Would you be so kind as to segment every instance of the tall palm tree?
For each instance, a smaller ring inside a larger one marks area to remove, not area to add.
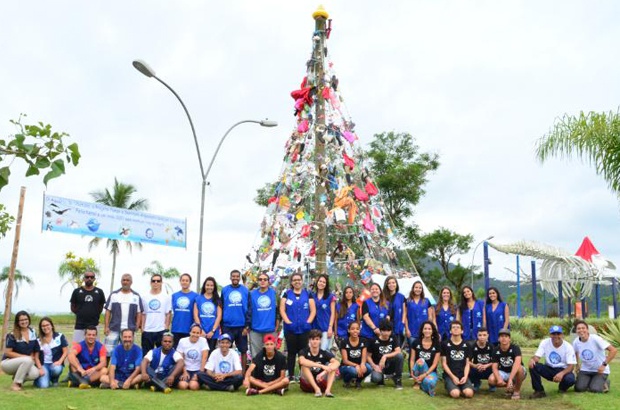
[[[160,275],[165,280],[172,279],[180,277],[181,273],[177,268],[173,267],[165,268],[161,262],[155,260],[151,262],[150,266],[143,270],[143,276],[147,276]],[[167,282],[164,283],[167,293],[172,293],[172,289],[171,285]]]
[[[557,120],[551,130],[537,142],[536,156],[542,163],[550,157],[570,158],[574,156],[594,166],[597,174],[602,176],[612,191],[620,196],[620,112],[599,113],[595,112],[586,113],[582,112],[577,116],[566,115]]]
[[[27,275],[20,272],[22,271],[15,269],[14,275],[15,297],[16,299],[19,292],[19,288],[21,284],[26,283],[32,287],[34,284],[34,280]],[[6,265],[2,270],[0,277],[0,283],[6,282],[4,293],[5,300],[7,296],[8,286],[9,272],[10,268]]]
[[[139,211],[148,210],[148,203],[147,199],[141,198],[134,200],[132,197],[137,191],[133,185],[120,182],[115,177],[112,191],[107,189],[100,191],[95,191],[90,193],[91,197],[98,203],[113,207]],[[106,239],[106,247],[110,248],[110,252],[113,260],[110,293],[113,291],[117,256],[120,251],[120,247],[119,240],[111,239]],[[94,246],[98,246],[102,239],[97,237],[90,241],[88,246],[89,252]],[[131,241],[125,241],[127,249],[132,253],[133,245]],[[136,242],[135,245],[138,249],[142,249],[142,244]]]

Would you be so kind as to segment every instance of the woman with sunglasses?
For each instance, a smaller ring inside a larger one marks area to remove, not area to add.
[[[263,348],[264,339],[266,335],[275,335],[275,332],[278,327],[277,318],[277,305],[276,292],[270,285],[270,280],[268,275],[264,271],[257,276],[258,288],[251,290],[248,305],[248,319],[250,330],[250,353],[253,358],[260,353]]]
[[[2,371],[7,374],[14,376],[11,390],[16,391],[22,390],[23,382],[29,380],[34,380],[44,375],[45,371],[40,361],[39,354],[40,349],[35,330],[30,326],[31,322],[30,315],[25,311],[19,311],[15,316],[13,329],[11,333],[7,334],[5,344],[4,355],[1,364]]]
[[[53,322],[49,317],[43,317],[39,323],[39,336],[38,341],[40,349],[39,355],[39,359],[43,366],[45,374],[34,381],[34,385],[40,388],[47,388],[51,385],[57,388],[59,378],[64,368],[64,362],[68,354],[68,344],[66,338],[62,333],[56,332]]]

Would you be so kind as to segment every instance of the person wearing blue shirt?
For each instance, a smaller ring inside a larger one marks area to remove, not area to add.
[[[141,365],[142,382],[150,385],[151,391],[162,391],[166,394],[172,392],[171,388],[176,384],[184,366],[184,361],[182,355],[173,348],[173,335],[170,333],[164,333],[162,340],[162,346],[149,351],[143,358]]]
[[[435,308],[436,325],[442,341],[450,338],[451,324],[457,317],[457,309],[455,305],[451,289],[448,287],[443,287],[440,291],[440,300]]]
[[[350,286],[346,286],[342,293],[342,298],[336,306],[337,316],[335,328],[336,327],[335,333],[338,340],[339,345],[341,340],[345,340],[348,336],[348,331],[350,323],[360,321],[360,307],[356,301],[354,288]]]
[[[379,324],[384,319],[390,320],[389,313],[389,304],[386,300],[379,284],[373,283],[370,287],[370,293],[371,297],[363,302],[362,307],[362,319],[361,336],[369,340],[369,341],[379,336],[380,335]]]
[[[311,329],[311,325],[316,314],[316,309],[314,300],[310,295],[303,287],[303,281],[301,273],[294,273],[290,276],[291,286],[282,296],[280,303],[280,314],[282,318],[284,334],[288,351],[287,358],[287,364],[289,379],[294,381],[296,358],[300,351],[308,346],[308,335]]]
[[[68,343],[65,337],[62,333],[56,332],[53,322],[49,317],[43,317],[39,323],[39,329],[40,331],[38,341],[40,348],[40,352],[39,359],[45,371],[44,375],[35,380],[35,386],[41,388],[47,388],[51,385],[57,388],[59,377],[64,368],[64,362],[68,354]]]
[[[108,374],[101,377],[101,388],[121,389],[126,390],[141,383],[142,379],[140,375],[143,356],[142,349],[134,343],[134,332],[129,329],[124,329],[121,333],[121,344],[117,345],[111,355],[110,365]]]
[[[329,284],[329,277],[325,273],[318,276],[315,284],[316,290],[312,295],[316,308],[316,316],[313,323],[313,328],[320,330],[322,333],[320,349],[325,350],[329,350],[333,342],[333,325],[335,317],[335,298],[333,294],[331,294]]]
[[[508,304],[502,301],[501,295],[498,289],[494,287],[490,287],[487,292],[486,305],[486,316],[487,328],[489,332],[489,342],[496,346],[499,344],[499,331],[502,329],[510,329],[509,321],[510,317]]]
[[[476,300],[473,290],[470,286],[464,286],[461,293],[461,300],[459,308],[459,315],[458,319],[463,323],[463,339],[469,342],[476,341],[478,329],[482,327],[486,327],[486,319],[484,302],[480,300]]]
[[[199,295],[195,292],[190,290],[192,278],[188,273],[183,273],[180,277],[181,290],[172,295],[172,303],[173,315],[171,327],[171,331],[174,336],[174,346],[176,347],[180,339],[184,338],[189,336],[191,326],[194,322],[193,317],[195,299]]]
[[[241,361],[244,373],[247,365],[248,330],[246,327],[246,316],[248,308],[248,289],[241,283],[241,273],[237,270],[231,270],[230,277],[231,284],[226,286],[222,290],[222,332],[230,335],[233,339],[235,345],[241,354]]]
[[[435,311],[429,299],[425,297],[423,285],[421,281],[416,281],[412,286],[411,290],[405,304],[405,332],[410,348],[413,341],[421,337],[419,333],[422,323],[429,321],[435,323]]]
[[[405,297],[400,292],[398,281],[395,276],[391,275],[385,279],[383,290],[384,296],[390,307],[390,315],[393,325],[393,336],[399,346],[402,346],[405,327]]]
[[[275,332],[278,326],[277,319],[277,305],[276,292],[270,285],[270,281],[269,276],[263,272],[258,275],[258,289],[254,289],[250,293],[249,303],[246,321],[246,325],[250,330],[250,352],[252,357],[256,357],[263,348],[263,342],[266,335],[271,335],[275,336]]]
[[[201,294],[196,298],[194,306],[194,322],[200,324],[203,330],[203,335],[208,341],[211,352],[216,348],[218,338],[220,334],[220,325],[222,314],[222,310],[220,298],[217,289],[217,283],[213,277],[209,277],[203,282]]]

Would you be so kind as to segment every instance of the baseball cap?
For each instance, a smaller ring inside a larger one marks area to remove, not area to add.
[[[557,325],[554,325],[550,327],[549,332],[550,334],[557,333],[563,333],[563,329],[561,326]]]
[[[502,328],[504,329],[499,330],[498,335],[506,335],[510,336],[511,334],[510,330],[506,328]]]
[[[274,335],[270,334],[266,334],[263,339],[263,343],[271,342],[272,343],[276,343],[276,339]]]
[[[232,342],[232,337],[227,333],[223,333],[223,334],[219,336],[218,340],[220,341],[224,340],[228,340],[228,341]]]

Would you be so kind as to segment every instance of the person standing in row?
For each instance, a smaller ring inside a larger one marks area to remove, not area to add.
[[[246,317],[248,309],[248,299],[249,293],[247,287],[241,284],[241,272],[233,269],[230,273],[230,279],[231,283],[222,289],[222,332],[229,334],[232,338],[236,347],[239,351],[241,355],[242,369],[244,373],[247,365],[248,331],[246,327]]]
[[[120,333],[122,329],[130,329],[134,332],[142,327],[142,314],[144,310],[142,299],[138,293],[132,290],[132,275],[127,273],[122,275],[121,280],[121,288],[113,292],[107,300],[105,307],[105,346],[109,356],[120,341]]]
[[[389,304],[386,300],[379,284],[373,283],[370,287],[370,298],[365,300],[362,305],[362,317],[361,336],[369,340],[370,341],[380,335],[379,324],[384,320],[390,320],[389,313]]]
[[[84,340],[85,330],[88,326],[98,326],[100,319],[106,300],[103,290],[93,285],[96,278],[95,272],[85,272],[83,278],[83,283],[81,287],[75,289],[71,295],[70,304],[71,312],[75,314],[76,318],[72,342],[78,343]]]
[[[197,293],[190,290],[192,278],[188,273],[183,273],[180,277],[179,281],[182,289],[172,295],[172,304],[173,314],[171,327],[171,331],[174,336],[174,346],[176,347],[181,339],[189,336],[191,326],[194,323],[193,318],[194,306],[195,300],[198,295]]]
[[[384,283],[383,294],[390,307],[390,311],[389,315],[393,324],[393,336],[399,346],[403,346],[403,339],[405,331],[405,321],[406,323],[405,314],[406,310],[405,303],[405,297],[400,292],[398,281],[395,276],[391,275],[386,278]]]
[[[320,349],[324,350],[328,350],[331,348],[333,341],[333,325],[335,321],[335,296],[330,292],[329,279],[328,275],[324,274],[320,274],[317,278],[315,286],[316,290],[312,295],[316,309],[316,315],[313,324],[313,328],[320,330],[322,333]]]
[[[448,287],[443,287],[440,292],[440,300],[435,309],[436,323],[438,331],[442,340],[446,340],[450,338],[451,332],[451,323],[457,319],[457,310],[454,301],[451,289]]]
[[[207,277],[203,283],[201,293],[195,300],[194,311],[194,322],[200,324],[204,334],[203,335],[209,344],[209,348],[212,352],[216,348],[219,335],[220,335],[220,324],[222,316],[222,309],[216,281],[213,277]]]
[[[141,338],[142,351],[147,352],[156,347],[160,347],[163,334],[170,329],[172,305],[171,297],[162,291],[162,276],[158,274],[153,274],[150,280],[151,289],[145,298],[144,321]]]
[[[482,300],[476,300],[475,294],[470,286],[464,286],[461,293],[461,300],[459,308],[459,319],[463,324],[463,339],[469,342],[473,342],[477,340],[477,333],[479,328],[486,326],[485,305]]]
[[[412,286],[411,290],[405,304],[405,330],[407,339],[410,346],[414,339],[418,339],[422,336],[419,333],[422,323],[428,321],[435,322],[435,311],[429,299],[425,297],[423,285],[421,281],[416,281]]]
[[[341,300],[336,305],[336,312],[337,316],[336,320],[335,329],[338,345],[349,336],[348,330],[351,323],[360,321],[360,313],[359,311],[360,307],[356,301],[354,288],[350,286],[346,286],[343,290]]]
[[[486,303],[486,317],[487,327],[489,334],[489,342],[494,345],[497,346],[499,342],[499,331],[502,329],[510,329],[509,320],[510,319],[509,312],[509,305],[502,301],[501,295],[498,289],[494,287],[490,287],[487,292]]]
[[[250,293],[246,322],[246,328],[249,328],[250,334],[250,353],[253,359],[263,350],[263,341],[267,335],[273,335],[275,338],[275,332],[278,326],[277,319],[277,305],[276,292],[270,285],[269,277],[264,271],[258,275],[258,289],[253,289]]]
[[[596,334],[590,334],[588,326],[586,322],[578,319],[575,323],[575,327],[578,337],[573,341],[573,345],[577,358],[581,363],[577,376],[575,387],[575,392],[583,392],[587,391],[598,393],[609,391],[609,383],[607,379],[610,373],[609,363],[613,360],[617,353],[617,349],[604,339]]]
[[[291,286],[282,296],[280,303],[280,312],[283,322],[284,335],[288,352],[287,355],[288,377],[292,382],[294,380],[296,359],[301,350],[308,346],[308,335],[311,329],[311,325],[316,315],[316,309],[314,300],[310,295],[303,287],[303,281],[301,273],[295,273],[290,276]]]

